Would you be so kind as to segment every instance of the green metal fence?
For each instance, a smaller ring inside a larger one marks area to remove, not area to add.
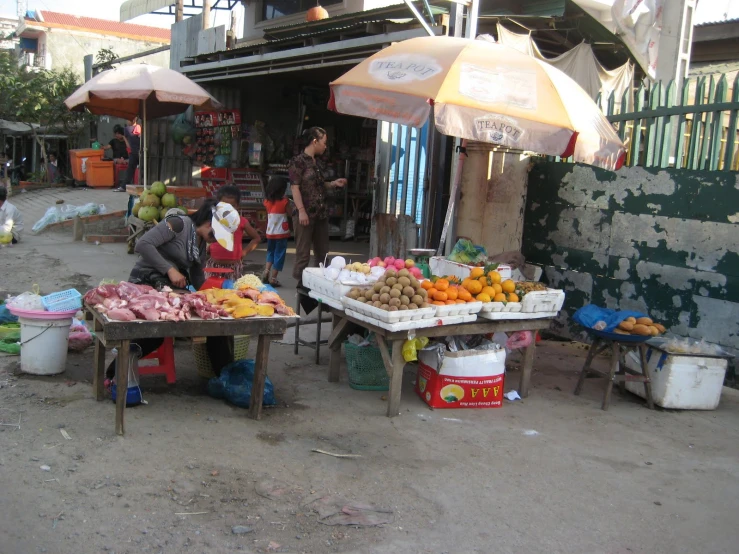
[[[615,128],[628,150],[626,165],[647,167],[729,171],[739,170],[739,157],[737,135],[739,104],[739,73],[730,83],[726,75],[699,77],[685,80],[679,91],[674,81],[670,81],[666,87],[660,82],[647,87],[642,84],[638,89],[625,92],[619,103],[613,92],[607,99],[598,97],[597,102]],[[633,110],[621,111],[622,107],[633,106]]]

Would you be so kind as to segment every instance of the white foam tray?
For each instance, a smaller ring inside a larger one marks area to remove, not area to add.
[[[481,313],[485,314],[499,312],[514,313],[522,311],[522,303],[507,302],[509,303],[497,302],[482,303]]]
[[[344,296],[341,300],[345,308],[364,315],[370,318],[391,324],[408,321],[416,321],[431,318],[435,316],[437,307],[424,308],[413,310],[395,311],[391,312],[380,309]]]
[[[522,300],[522,312],[557,312],[561,310],[565,299],[565,294],[563,290],[551,289],[544,291],[534,291],[525,295]]]
[[[492,312],[482,312],[477,315],[480,318],[491,320],[515,320],[536,319],[557,317],[559,312],[509,312],[496,311]]]
[[[468,278],[474,266],[467,265],[451,261],[443,257],[434,256],[429,259],[429,266],[432,274],[439,276],[455,276],[462,280]],[[499,272],[503,280],[512,278],[512,269],[509,265],[500,264],[496,270]]]
[[[483,306],[483,302],[471,302],[471,303],[447,305],[443,306],[436,306],[436,317],[443,317],[463,315],[473,315],[479,313]]]
[[[356,319],[387,330],[392,332],[407,331],[446,325],[454,325],[472,322],[477,319],[477,315],[466,315],[450,316],[442,318],[433,317],[424,319],[398,322],[399,323],[387,323],[354,311],[348,307],[345,311],[346,315]]]
[[[347,295],[351,291],[352,286],[342,284],[338,282],[330,280],[324,277],[322,268],[307,268],[303,271],[302,278],[302,282],[305,287],[319,294],[324,298],[328,297],[337,301],[340,303],[342,297]]]
[[[343,311],[344,307],[341,301],[321,294],[315,291],[310,290],[308,296],[333,308]]]

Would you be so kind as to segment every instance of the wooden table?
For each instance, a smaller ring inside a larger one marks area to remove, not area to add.
[[[353,318],[342,311],[326,306],[333,313],[333,329],[328,341],[330,356],[328,382],[339,382],[341,355],[341,346],[344,340],[350,333],[353,326],[358,326],[373,332],[390,380],[389,398],[387,416],[393,417],[399,414],[403,371],[406,363],[402,355],[402,345],[408,338],[408,331],[393,332]],[[522,320],[506,320],[496,321],[478,318],[475,322],[418,329],[414,331],[416,337],[424,336],[431,338],[462,335],[487,335],[497,332],[535,331],[548,329],[554,318]],[[536,340],[525,349],[519,388],[520,397],[527,397],[529,393],[530,379],[535,356]]]
[[[283,338],[287,325],[287,318],[283,317],[205,320],[192,320],[176,322],[166,321],[135,321],[125,322],[109,320],[91,306],[86,304],[85,308],[93,317],[95,335],[93,390],[96,400],[104,400],[105,358],[105,348],[118,348],[118,367],[126,370],[117,372],[116,381],[117,390],[115,428],[117,433],[121,435],[125,433],[124,415],[128,385],[128,364],[130,343],[143,338],[198,337],[248,335],[258,338],[253,386],[249,409],[249,416],[257,420],[261,418],[263,395],[268,363],[270,341]]]

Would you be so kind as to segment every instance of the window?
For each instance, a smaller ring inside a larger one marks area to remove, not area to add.
[[[263,0],[262,5],[262,21],[299,13],[306,12],[317,5],[316,0]],[[342,3],[344,0],[320,0],[320,5],[325,7]]]

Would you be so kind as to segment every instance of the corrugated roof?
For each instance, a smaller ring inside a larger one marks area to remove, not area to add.
[[[693,25],[696,27],[701,27],[705,26],[722,24],[727,23],[735,23],[739,22],[739,17],[732,18],[724,19],[712,21],[706,21]]]
[[[34,19],[25,18],[28,23],[51,27],[74,29],[128,38],[164,43],[169,43],[171,39],[171,34],[169,29],[126,23],[121,23],[116,21],[41,10],[41,17]]]

